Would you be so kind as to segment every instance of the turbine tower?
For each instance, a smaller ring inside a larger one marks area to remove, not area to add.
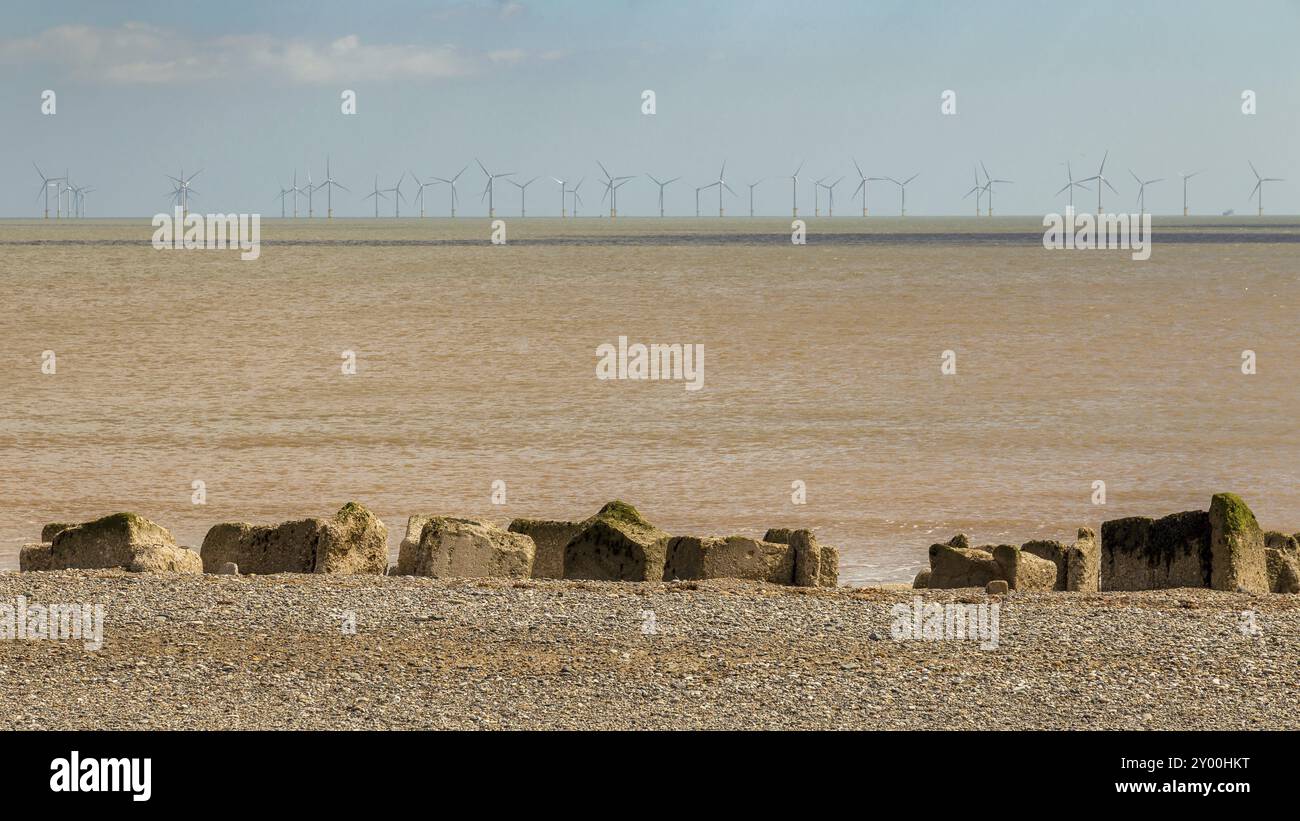
[[[284,219],[286,215],[285,212],[285,198],[291,190],[282,186],[280,189],[278,197],[281,205],[281,218]]]
[[[488,171],[481,161],[476,158],[476,161],[487,178],[487,182],[481,199],[486,196],[488,203],[489,211],[488,215],[490,219],[495,217],[494,204],[494,179],[513,176],[515,172],[509,172],[494,174]]]
[[[700,192],[709,186],[698,187],[698,185],[695,189],[695,217],[700,217],[700,209],[699,202]]]
[[[573,201],[572,216],[577,219],[578,215],[578,206],[582,201],[578,192],[586,177],[580,179],[578,183],[571,188],[569,192],[573,197]]]
[[[1139,191],[1137,199],[1137,203],[1139,210],[1139,215],[1145,214],[1145,201],[1144,197],[1145,187],[1148,185],[1163,181],[1163,178],[1159,178],[1145,181],[1140,178],[1130,168],[1130,174],[1139,185]]]
[[[814,212],[814,217],[819,217],[820,215],[819,193],[826,177],[822,177],[814,182],[815,207]]]
[[[1078,188],[1085,190],[1091,190],[1081,181],[1075,181],[1072,176],[1072,169],[1070,164],[1067,160],[1067,184],[1057,191],[1055,195],[1068,191],[1068,207],[1072,210],[1074,206],[1073,199],[1073,189]]]
[[[186,178],[182,168],[180,178],[164,175],[171,179],[178,185],[171,194],[177,199],[182,208],[182,218],[188,213],[189,196],[192,193],[198,194],[191,187],[192,180],[200,174],[201,170]]]
[[[362,200],[374,198],[375,202],[374,207],[374,217],[378,219],[379,213],[379,199],[388,199],[378,187],[378,175],[376,175],[374,182],[374,189],[370,195],[364,196]]]
[[[456,186],[456,182],[461,175],[468,169],[468,165],[463,168],[456,175],[449,179],[434,177],[435,180],[449,185],[451,193],[451,208],[450,215],[453,220],[456,216],[456,208],[458,197]]]
[[[702,186],[700,190],[706,190],[714,187],[718,187],[719,206],[719,217],[724,217],[723,200],[723,189],[735,196],[735,193],[726,182],[724,178],[725,174],[725,160],[724,160],[717,180],[705,186]]]
[[[53,177],[46,177],[37,165],[33,163],[35,169],[42,180],[42,185],[37,198],[44,197],[44,219],[48,220],[48,192],[51,182],[56,184],[63,178]]]
[[[976,217],[981,216],[980,203],[984,188],[979,181],[979,170],[975,167],[974,178],[974,186],[963,196],[963,200],[967,198],[973,193],[976,197]]]
[[[333,215],[332,208],[332,188],[337,187],[345,191],[350,191],[345,187],[332,178],[330,167],[330,160],[327,154],[327,165],[326,178],[317,188],[323,187],[327,190],[327,219],[332,219]]]
[[[987,193],[987,200],[986,213],[989,217],[993,216],[993,184],[1013,184],[1013,181],[1000,179],[991,178],[984,163],[980,160],[980,167],[984,172],[986,180],[984,188]]]
[[[566,185],[566,181],[555,177],[551,178],[560,185],[561,191],[561,217],[562,219],[566,217],[567,200],[566,197],[567,192]]]
[[[659,186],[658,201],[660,218],[664,218],[664,190],[667,185],[680,179],[680,177],[676,177],[665,181],[660,181],[652,175],[645,175],[652,180],[655,184]]]
[[[891,177],[887,177],[888,181],[892,182],[900,187],[900,216],[906,216],[905,203],[906,186],[920,174],[913,175],[905,180],[901,181],[895,179]]]
[[[521,218],[526,216],[525,206],[526,204],[526,188],[538,179],[538,177],[534,177],[527,182],[522,184],[513,180],[507,180],[512,184],[516,185],[520,189],[521,197]]]
[[[1271,178],[1261,177],[1253,165],[1253,162],[1247,161],[1257,180],[1256,186],[1251,190],[1251,195],[1255,195],[1258,191],[1258,216],[1262,216],[1262,201],[1263,183],[1274,181],[1285,181],[1281,178]]]
[[[828,217],[833,217],[833,202],[834,188],[845,178],[842,176],[831,183],[822,186],[828,190]]]
[[[1189,174],[1183,172],[1179,172],[1179,176],[1182,180],[1183,196],[1183,217],[1189,216],[1188,207],[1188,188],[1187,181],[1203,172],[1203,169]]]
[[[314,218],[313,198],[314,188],[311,176],[310,170],[307,171],[307,183],[305,191],[308,198],[308,215],[309,219]]]

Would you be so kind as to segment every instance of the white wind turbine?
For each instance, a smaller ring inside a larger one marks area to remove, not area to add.
[[[1145,188],[1148,185],[1163,181],[1163,177],[1150,180],[1143,180],[1130,169],[1130,174],[1139,185],[1139,191],[1137,199],[1137,203],[1140,215],[1145,213],[1145,200],[1144,196]]]
[[[521,199],[521,218],[526,216],[526,212],[525,208],[526,202],[526,188],[538,179],[538,177],[534,177],[527,182],[522,184],[514,180],[507,180],[512,184],[516,185],[520,189]]]
[[[1257,180],[1256,186],[1251,191],[1252,196],[1258,192],[1258,210],[1257,215],[1262,217],[1262,201],[1263,183],[1277,181],[1285,181],[1281,178],[1271,178],[1261,177],[1251,161],[1247,161]]]
[[[1098,186],[1098,215],[1103,214],[1102,196],[1103,192],[1102,189],[1103,185],[1111,189],[1113,193],[1119,194],[1112,184],[1104,176],[1104,166],[1108,156],[1108,149],[1104,155],[1097,174],[1092,177],[1081,180],[1081,182],[1097,182]]]
[[[345,191],[350,190],[332,178],[330,167],[330,159],[327,154],[327,165],[326,178],[316,188],[324,187],[327,192],[327,219],[332,219],[333,215],[332,208],[332,188],[337,187]]]
[[[820,190],[823,186],[824,180],[828,177],[824,177],[814,181],[815,208],[814,213],[815,218],[820,216],[820,207],[819,198]]]
[[[290,193],[291,189],[281,186],[278,197],[281,205],[281,218],[284,219],[286,215],[285,212],[285,198]]]
[[[400,187],[404,180],[405,174],[403,173],[394,187],[388,189],[384,189],[385,194],[390,192],[394,194],[395,218],[400,218],[400,202],[405,200]]]
[[[451,208],[450,215],[453,220],[456,216],[456,207],[458,200],[458,195],[456,187],[456,182],[463,173],[468,169],[468,165],[463,168],[456,175],[449,179],[434,177],[435,180],[449,185],[451,193]]]
[[[567,196],[566,181],[556,177],[551,178],[560,185],[561,191],[561,218],[565,218],[567,209]]]
[[[585,181],[585,177],[582,177],[569,191],[573,198],[572,217],[577,218],[579,214],[578,205],[583,202],[578,192],[581,186]]]
[[[613,218],[617,217],[616,193],[618,188],[634,177],[627,176],[613,177],[603,165],[603,164],[597,161],[598,165],[605,176],[605,192],[602,196],[602,204],[607,196],[610,200],[610,217]]]
[[[667,185],[680,179],[680,177],[671,178],[665,181],[660,181],[652,175],[645,175],[652,180],[659,187],[658,198],[659,214],[660,218],[664,218],[664,190]]]
[[[984,188],[987,194],[987,201],[986,212],[989,217],[993,216],[993,184],[1013,184],[1014,181],[1008,180],[991,178],[983,162],[980,160],[980,166],[983,170],[985,175],[986,181]]]
[[[378,187],[378,175],[376,175],[374,182],[374,189],[370,195],[364,196],[362,200],[374,198],[375,202],[374,207],[374,217],[379,218],[379,199],[388,199]]]
[[[832,183],[822,185],[828,192],[828,217],[833,217],[833,203],[834,189],[844,179],[843,175]]]
[[[297,185],[296,172],[296,168],[293,174],[293,181],[291,189],[293,197],[293,213],[292,215],[294,219],[298,219],[298,197],[303,193],[301,188]]]
[[[85,218],[85,203],[87,194],[95,192],[95,187],[83,187],[78,189],[77,188],[78,204],[78,216]]]
[[[1067,160],[1067,184],[1056,192],[1057,197],[1061,193],[1068,192],[1068,206],[1072,211],[1074,206],[1073,199],[1073,189],[1078,188],[1085,190],[1091,190],[1081,181],[1075,181],[1072,176],[1072,167]]]
[[[191,194],[198,194],[192,188],[191,184],[194,178],[201,174],[202,169],[186,178],[182,169],[180,178],[165,175],[177,184],[176,188],[172,193],[182,207],[182,216],[188,213],[189,198]]]
[[[37,165],[34,162],[33,165],[42,180],[42,184],[41,189],[38,193],[38,199],[44,198],[44,219],[48,220],[48,193],[51,183],[57,184],[63,178],[53,177],[46,177]]]
[[[725,180],[725,167],[726,161],[724,160],[721,167],[718,179],[714,182],[704,187],[705,189],[718,186],[719,214],[720,218],[724,216],[723,199],[723,189],[735,196],[735,192],[730,187]]]
[[[790,178],[792,185],[792,217],[797,219],[798,215],[797,201],[798,175],[802,169],[804,163],[802,160]]]
[[[766,179],[761,177],[759,180],[748,184],[749,192],[749,215],[752,219],[755,215],[754,208],[754,188]]]
[[[1203,169],[1190,173],[1178,172],[1179,176],[1182,180],[1183,196],[1183,217],[1189,216],[1188,207],[1188,180],[1202,173]]]
[[[314,217],[313,199],[314,188],[310,170],[307,171],[307,182],[305,190],[308,200],[308,218],[310,219]]]
[[[859,185],[850,196],[855,196],[860,189],[862,193],[862,217],[868,216],[868,183],[871,181],[884,181],[885,178],[865,177],[855,158],[853,162],[860,179]]]
[[[897,185],[900,189],[900,216],[906,216],[905,203],[906,186],[920,174],[913,175],[905,180],[900,181],[890,177],[885,178],[889,181]]]
[[[440,183],[435,179],[428,181],[421,181],[414,172],[410,172],[413,179],[417,187],[417,192],[415,198],[419,204],[419,216],[422,220],[425,216],[425,189],[431,187],[435,186]]]
[[[700,193],[707,187],[697,186],[695,189],[695,217],[700,217]]]
[[[507,172],[494,174],[488,171],[481,161],[476,158],[476,161],[487,178],[487,182],[483,194],[480,198],[486,197],[488,201],[489,212],[488,214],[489,218],[495,217],[494,204],[494,183],[497,178],[503,178],[513,176],[516,172]]]

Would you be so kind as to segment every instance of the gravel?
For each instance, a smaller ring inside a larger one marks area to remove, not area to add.
[[[104,644],[91,651],[80,640],[0,640],[0,729],[536,729],[858,728],[912,729],[1300,729],[1300,597],[1179,590],[1105,594],[1041,593],[990,597],[978,590],[916,591],[894,588],[811,590],[732,582],[630,584],[565,581],[443,580],[407,577],[136,575],[115,571],[0,573],[0,604],[104,604]],[[910,606],[918,593],[926,603],[999,603],[999,637],[994,650],[972,640],[900,641],[891,638],[894,605]]]

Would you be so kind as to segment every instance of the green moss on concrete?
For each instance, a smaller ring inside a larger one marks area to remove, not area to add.
[[[605,504],[597,514],[597,518],[641,526],[648,526],[648,524],[634,506],[620,500],[615,500]]]
[[[1253,513],[1241,498],[1235,494],[1229,493],[1221,493],[1213,495],[1211,503],[1211,514],[1217,516],[1219,520],[1223,522],[1227,530],[1235,532],[1243,532],[1259,530],[1259,526]]]

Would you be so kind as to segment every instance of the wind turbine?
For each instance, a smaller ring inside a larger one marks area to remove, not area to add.
[[[1072,175],[1072,169],[1070,164],[1067,160],[1067,184],[1057,191],[1055,195],[1068,191],[1069,200],[1068,205],[1070,209],[1073,209],[1073,191],[1076,187],[1085,190],[1091,190],[1081,181],[1074,181]]]
[[[297,186],[296,175],[296,168],[293,175],[293,182],[290,190],[293,195],[293,218],[298,219],[298,200],[299,196],[302,192],[302,189]]]
[[[281,187],[278,196],[281,206],[281,218],[285,219],[285,197],[289,194],[291,189]]]
[[[326,178],[317,188],[324,187],[327,191],[327,218],[332,220],[332,187],[338,187],[345,191],[349,190],[332,178],[330,167],[330,160],[327,154],[327,167]]]
[[[313,194],[314,190],[310,170],[307,171],[307,183],[305,191],[308,198],[308,215],[309,219],[314,218],[313,199]]]
[[[79,205],[79,210],[78,215],[83,218],[85,217],[85,205],[86,195],[95,191],[96,189],[92,187],[82,187],[77,190]]]
[[[754,190],[756,186],[763,182],[765,178],[759,180],[748,184],[749,192],[749,215],[752,219],[754,216]]]
[[[522,184],[512,180],[507,181],[515,185],[520,189],[521,195],[521,218],[526,216],[525,206],[526,204],[526,188],[538,179],[538,177],[534,177],[527,182]]]
[[[645,175],[659,186],[658,202],[660,219],[664,217],[664,189],[667,185],[680,179],[680,177],[676,177],[665,181],[660,181],[652,175]]]
[[[1285,181],[1281,178],[1269,178],[1261,177],[1253,165],[1253,162],[1248,161],[1252,171],[1256,177],[1257,183],[1255,187],[1251,190],[1251,195],[1255,195],[1258,191],[1258,216],[1262,216],[1262,199],[1263,183],[1273,181]]]
[[[1159,178],[1145,181],[1141,179],[1130,169],[1130,173],[1139,185],[1139,193],[1137,199],[1138,206],[1140,215],[1145,213],[1145,205],[1144,192],[1147,185],[1162,181],[1164,178]]]
[[[980,166],[983,170],[985,175],[986,181],[984,188],[988,196],[988,201],[986,210],[989,217],[993,216],[993,184],[1013,184],[1014,181],[991,178],[984,163],[980,160]]]
[[[815,206],[815,211],[814,213],[815,217],[820,217],[819,193],[824,181],[827,177],[823,177],[814,182]]]
[[[899,181],[891,177],[885,178],[900,187],[900,216],[905,216],[905,200],[906,186],[920,174],[913,175],[905,180]]]
[[[567,192],[566,185],[566,181],[555,177],[551,178],[561,186],[561,217],[562,219],[566,217],[567,204],[566,196]]]
[[[188,213],[188,201],[191,193],[198,193],[192,191],[191,184],[193,179],[199,175],[202,170],[186,178],[182,168],[180,178],[164,175],[176,183],[177,187],[172,193],[178,199],[182,209],[182,216]]]
[[[885,178],[877,178],[865,176],[855,158],[853,162],[860,179],[859,185],[850,196],[855,196],[860,189],[862,192],[862,217],[868,216],[868,195],[867,190],[869,181],[884,181]]]
[[[374,183],[374,188],[373,192],[362,199],[369,199],[373,197],[375,200],[374,217],[378,219],[379,213],[379,199],[388,199],[378,187],[378,175],[376,175]]]
[[[404,180],[405,174],[403,173],[394,187],[388,189],[384,189],[385,193],[390,192],[394,192],[395,218],[400,218],[400,202],[404,200],[404,196],[401,192],[400,187]]]
[[[578,191],[585,180],[585,177],[580,179],[578,183],[569,190],[573,197],[573,203],[572,216],[576,218],[578,217],[578,206],[582,201]]]
[[[510,172],[494,174],[490,173],[482,163],[476,157],[476,161],[484,173],[487,177],[487,183],[483,195],[488,199],[489,211],[489,218],[495,217],[494,204],[494,183],[496,178],[513,176],[515,172]]]
[[[981,215],[980,203],[984,188],[979,181],[979,171],[976,167],[974,174],[974,186],[963,196],[963,200],[967,198],[973,193],[976,197],[976,217]]]
[[[1099,167],[1098,173],[1092,177],[1086,178],[1080,182],[1085,182],[1096,181],[1098,185],[1098,215],[1103,214],[1102,197],[1102,184],[1111,189],[1113,193],[1119,194],[1104,176],[1104,166],[1108,156],[1108,150],[1107,150]]]
[[[801,161],[795,171],[790,177],[792,184],[792,214],[793,218],[797,218],[798,214],[797,203],[797,196],[798,176],[805,162]]]
[[[420,208],[419,215],[422,220],[425,216],[425,195],[424,193],[426,188],[435,186],[439,182],[435,179],[426,182],[422,182],[417,175],[411,172],[411,176],[417,185],[417,192],[415,196]]]
[[[456,208],[458,197],[456,186],[456,182],[461,175],[468,169],[468,165],[463,168],[456,175],[449,179],[434,177],[433,179],[449,185],[451,192],[451,210],[450,215],[453,220],[456,216]]]
[[[1187,181],[1193,177],[1203,173],[1203,169],[1189,174],[1182,172],[1178,172],[1183,184],[1183,216],[1188,216]]]
[[[842,176],[834,182],[829,184],[825,184],[822,186],[828,190],[828,217],[833,217],[833,200],[834,188],[845,178]]]
[[[56,177],[52,178],[46,177],[37,165],[33,163],[35,169],[42,180],[42,184],[41,189],[38,193],[38,199],[44,196],[44,219],[48,220],[48,191],[51,183],[57,183],[62,179]]]
[[[719,210],[719,217],[724,217],[723,200],[723,189],[732,194],[732,196],[736,196],[735,192],[730,187],[725,180],[725,167],[726,161],[724,160],[720,170],[718,179],[713,183],[704,188],[718,186]]]
[[[699,187],[697,186],[695,189],[695,215],[697,218],[700,217],[700,213],[699,198],[701,191],[709,186]]]
[[[606,178],[605,185],[605,193],[602,197],[602,202],[609,196],[611,209],[610,214],[611,219],[617,217],[616,196],[617,189],[634,177],[629,176],[613,177],[603,165],[598,160],[598,165]]]

